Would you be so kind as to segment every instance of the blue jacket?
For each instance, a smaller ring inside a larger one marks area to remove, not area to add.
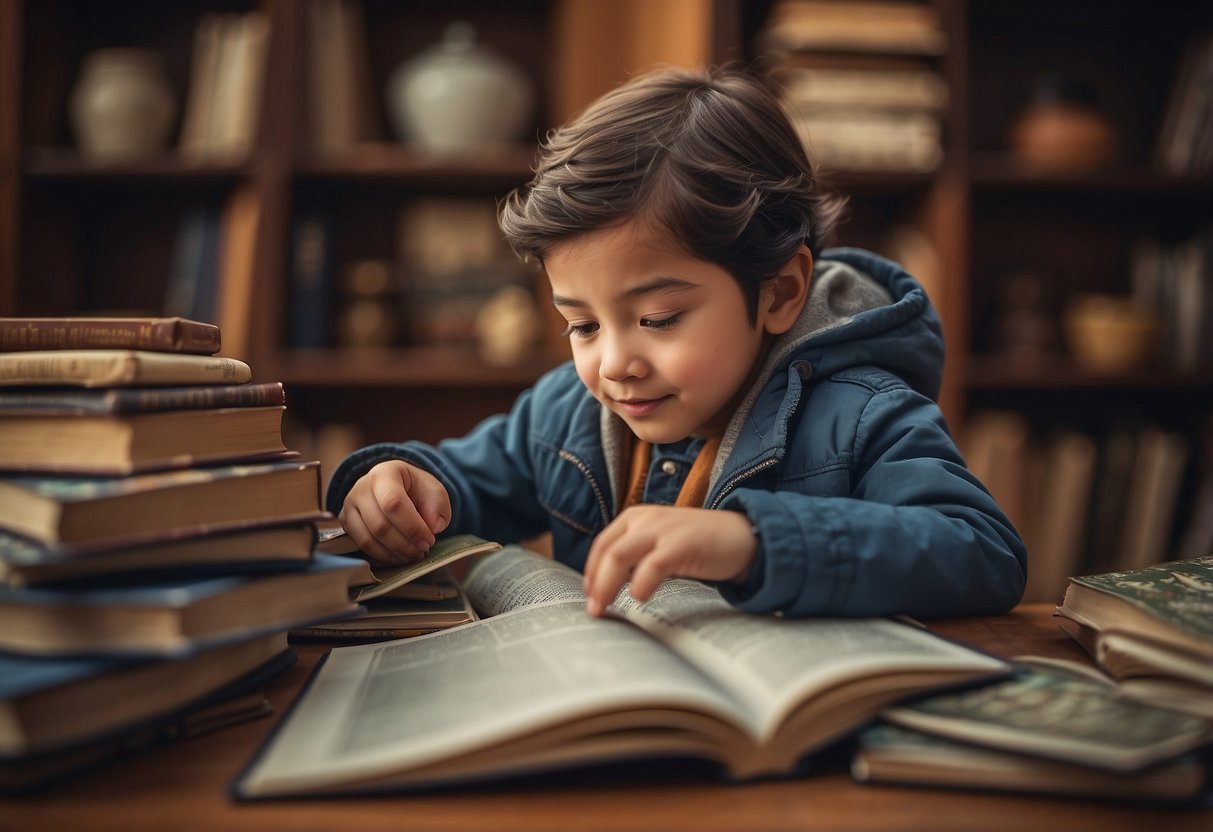
[[[760,375],[727,428],[713,470],[705,506],[746,513],[759,540],[758,554],[746,586],[721,585],[726,597],[741,609],[799,615],[863,616],[903,613],[923,617],[997,614],[1019,602],[1025,585],[1026,557],[1022,540],[988,492],[966,467],[936,404],[945,352],[938,318],[920,285],[897,264],[858,249],[832,249],[818,259],[808,301],[797,324],[774,343]],[[550,530],[557,559],[581,569],[592,539],[615,516],[626,486],[629,444],[627,426],[592,398],[568,363],[549,372],[518,398],[510,413],[489,418],[464,437],[431,446],[417,442],[376,444],[351,453],[334,472],[327,497],[328,509],[337,512],[354,482],[378,462],[399,457],[439,477],[450,495],[453,517],[446,533],[471,532],[503,542],[516,542]]]

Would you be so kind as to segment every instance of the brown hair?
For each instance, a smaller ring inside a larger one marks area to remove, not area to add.
[[[737,69],[699,70],[665,69],[640,76],[604,95],[575,119],[551,133],[540,148],[533,179],[507,196],[499,208],[499,224],[516,253],[541,262],[553,246],[574,236],[638,217],[665,229],[692,256],[721,266],[740,283],[753,322],[761,282],[773,276],[805,242],[815,257],[828,242],[844,201],[820,188],[808,156],[775,96],[758,77]]]

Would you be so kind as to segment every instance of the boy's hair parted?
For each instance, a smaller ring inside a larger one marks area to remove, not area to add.
[[[759,78],[738,68],[696,70],[662,69],[641,75],[599,98],[575,119],[550,134],[541,146],[532,181],[508,194],[499,207],[499,222],[506,239],[521,256],[542,262],[551,247],[580,234],[633,219],[649,221],[665,231],[692,256],[721,266],[739,282],[753,323],[761,283],[774,275],[804,243],[816,257],[829,240],[844,203],[841,198],[822,189],[803,146],[772,91]]]

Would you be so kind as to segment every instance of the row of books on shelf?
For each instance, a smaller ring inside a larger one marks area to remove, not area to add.
[[[367,584],[382,584],[363,559],[319,550],[318,530],[335,525],[320,505],[321,465],[288,448],[283,440],[284,388],[277,382],[254,383],[248,364],[219,356],[220,332],[214,324],[182,319],[65,318],[61,319],[0,319],[0,570],[0,700],[9,717],[0,730],[0,791],[23,792],[150,745],[267,713],[263,685],[294,662],[288,634],[366,613],[356,593]],[[421,631],[432,617],[443,627],[460,618],[462,595],[449,596],[450,583],[432,580],[379,636]],[[373,594],[388,595],[406,581],[398,579]],[[419,578],[444,564],[412,571]]]
[[[937,9],[930,4],[891,2],[838,3],[827,0],[784,0],[774,6],[759,40],[775,60],[773,72],[792,123],[815,161],[832,170],[932,171],[943,161],[943,120],[949,104],[949,88],[934,61],[943,51],[946,43]]]
[[[1035,433],[1026,413],[1010,410],[985,410],[972,414],[962,438],[962,450],[972,471],[990,489],[1026,541],[1029,561],[1028,601],[1055,601],[1061,596],[1069,576],[1085,573],[1136,569],[1165,559],[1169,553],[1187,559],[1213,550],[1213,506],[1208,483],[1188,498],[1183,485],[1191,475],[1213,481],[1213,470],[1190,471],[1192,442],[1187,436],[1144,419],[1113,421],[1100,436],[1073,427],[1059,426],[1042,435]]]
[[[1185,372],[1207,371],[1213,367],[1213,227],[1209,227],[1194,236],[1174,244],[1165,244],[1155,240],[1141,240],[1133,249],[1130,265],[1133,299],[1143,308],[1154,315],[1158,323],[1157,363]]]

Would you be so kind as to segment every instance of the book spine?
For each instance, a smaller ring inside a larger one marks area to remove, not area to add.
[[[174,317],[170,318],[86,318],[0,319],[0,351],[17,351],[69,349],[135,349],[209,355],[220,350],[220,335],[218,327],[208,323]]]
[[[112,411],[118,413],[149,412],[156,411],[237,407],[283,406],[286,402],[284,388],[280,381],[271,383],[147,389],[130,388],[113,391],[108,400],[112,402]]]

